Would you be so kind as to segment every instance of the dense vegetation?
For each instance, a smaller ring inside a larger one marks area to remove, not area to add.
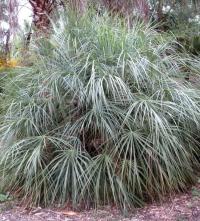
[[[24,43],[17,41],[20,59],[16,60],[8,52],[12,47],[3,48],[6,66],[0,65],[1,76],[0,81],[0,108],[1,112],[0,125],[1,152],[0,161],[0,185],[5,192],[9,192],[33,204],[49,205],[53,203],[62,205],[69,201],[74,207],[83,206],[97,206],[113,203],[123,209],[127,209],[133,206],[140,206],[145,202],[161,198],[166,194],[175,191],[182,191],[197,180],[200,166],[199,164],[200,94],[198,87],[191,84],[184,79],[192,78],[199,79],[200,67],[199,53],[200,49],[199,24],[192,20],[189,24],[186,12],[190,11],[194,17],[199,3],[193,0],[188,10],[188,5],[172,4],[166,15],[161,9],[170,3],[166,1],[143,1],[142,7],[136,0],[133,5],[143,15],[138,17],[127,13],[125,5],[121,12],[118,7],[123,1],[113,1],[113,5],[106,0],[99,6],[94,4],[86,11],[86,5],[67,2],[68,9],[55,5],[60,14],[49,17],[52,10],[52,2],[48,1],[49,12],[40,19],[41,0],[33,2],[35,32],[29,33]],[[110,10],[107,12],[102,4]],[[147,19],[151,14],[151,19]]]
[[[90,13],[79,19],[68,13],[62,17],[53,25],[54,29],[51,37],[38,39],[31,46],[33,66],[16,69],[15,77],[8,79],[4,89],[5,97],[4,108],[5,112],[0,129],[1,135],[1,164],[3,180],[6,190],[11,190],[34,203],[45,203],[43,204],[72,202],[74,206],[82,204],[87,205],[92,204],[96,206],[113,202],[125,209],[133,205],[140,205],[145,201],[161,197],[166,193],[176,190],[183,190],[196,179],[196,169],[199,165],[198,158],[199,154],[198,137],[200,112],[199,105],[200,100],[199,91],[178,81],[185,74],[185,70],[190,71],[194,74],[199,73],[199,60],[177,51],[175,39],[171,36],[164,37],[148,25],[136,21],[130,30],[119,18],[114,19],[105,14],[100,16]]]

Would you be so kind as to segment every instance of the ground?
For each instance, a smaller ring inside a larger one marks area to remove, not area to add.
[[[95,210],[81,211],[74,211],[67,209],[57,209],[49,208],[45,209],[39,208],[27,208],[20,206],[15,202],[10,201],[5,203],[0,204],[0,221],[200,221],[200,184],[199,184],[189,189],[186,193],[174,194],[173,196],[165,198],[165,200],[161,203],[155,203],[148,205],[141,209],[136,209],[127,216],[126,217],[121,214],[120,211],[114,208],[103,208],[96,211]]]

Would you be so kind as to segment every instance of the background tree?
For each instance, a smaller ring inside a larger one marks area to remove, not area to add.
[[[185,13],[189,15],[187,16],[191,16],[191,14],[198,13],[200,4],[200,1],[198,0],[149,0],[150,5],[153,12],[156,16],[158,21],[162,21],[162,20],[164,16],[164,8],[168,7],[168,12],[172,12],[172,11],[176,12]]]
[[[138,15],[144,19],[147,20],[147,19],[149,15],[149,5],[147,1],[148,0],[129,0],[125,1],[121,0],[102,0],[102,1],[106,8],[107,8],[114,13],[117,13],[122,15],[126,17],[130,17],[133,13],[134,11],[136,15]]]
[[[17,17],[18,11],[18,1],[16,0],[2,0],[0,4],[0,22],[1,20],[0,27],[0,43],[2,50],[2,56],[5,60],[9,57],[11,48],[10,42],[11,40],[11,38],[13,38],[19,26],[18,25],[18,15]]]
[[[45,33],[49,30],[48,29],[50,22],[50,16],[53,10],[56,7],[57,3],[55,0],[29,0],[30,3],[32,7],[33,13],[33,23],[36,29],[41,31]]]

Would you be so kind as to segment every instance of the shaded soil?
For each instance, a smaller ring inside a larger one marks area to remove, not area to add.
[[[141,209],[137,209],[133,212],[129,213],[126,217],[121,214],[120,211],[114,208],[107,207],[97,210],[91,210],[78,212],[67,209],[60,209],[46,208],[48,209],[36,208],[29,209],[18,205],[14,202],[8,202],[0,204],[0,221],[200,221],[200,183],[186,193],[176,194],[165,200],[161,203],[155,203],[148,205]]]

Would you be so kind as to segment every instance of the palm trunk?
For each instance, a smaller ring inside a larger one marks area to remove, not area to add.
[[[32,7],[33,13],[33,21],[35,28],[39,31],[44,32],[42,33],[47,33],[50,23],[50,19],[49,19],[51,14],[53,10],[56,6],[56,1],[54,0],[29,0],[30,3]]]

